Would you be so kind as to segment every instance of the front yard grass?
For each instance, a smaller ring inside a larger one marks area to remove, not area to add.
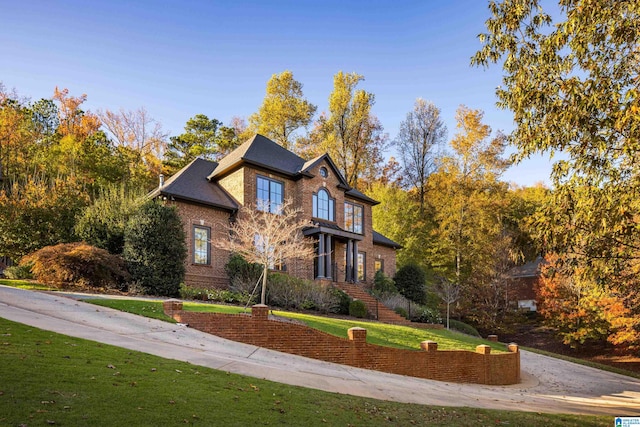
[[[612,424],[614,417],[596,416],[559,415],[394,403],[306,389],[228,373],[41,330],[0,318],[0,425],[67,425],[100,426],[129,425],[141,426],[214,425],[242,426],[248,425],[367,426],[400,425],[467,426],[509,425],[514,426],[607,426]]]
[[[8,286],[28,290],[43,290],[47,291],[49,290],[53,290],[53,288],[36,282],[24,280],[0,279],[0,285]]]

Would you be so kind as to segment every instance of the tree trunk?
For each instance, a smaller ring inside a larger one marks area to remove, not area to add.
[[[261,300],[261,304],[266,305],[266,290],[267,284],[268,266],[266,263],[264,266],[263,272],[262,285]]]

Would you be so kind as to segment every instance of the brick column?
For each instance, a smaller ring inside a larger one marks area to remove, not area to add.
[[[175,299],[171,299],[163,302],[163,307],[164,313],[172,318],[174,318],[174,314],[178,312],[182,311],[183,305],[183,303],[179,300]]]
[[[438,346],[437,342],[431,341],[422,341],[420,345],[421,349],[426,351],[429,352],[433,352],[437,351],[438,347]]]
[[[507,347],[510,352],[515,353],[516,361],[516,381],[518,384],[521,380],[521,372],[520,359],[519,346],[515,343],[510,343]]]
[[[358,327],[353,327],[348,330],[348,338],[356,344],[356,346],[360,346],[365,344],[366,342],[366,337],[367,333],[366,329]]]
[[[488,345],[478,345],[476,348],[476,353],[482,355],[480,360],[479,373],[481,376],[479,383],[484,384],[493,384],[493,380],[491,376],[490,362],[491,363],[490,357],[491,347]]]
[[[476,348],[476,353],[479,353],[485,355],[489,355],[491,351],[491,347],[488,345],[478,345]]]
[[[498,336],[496,335],[488,335],[487,340],[491,341],[492,342],[498,342]]]
[[[264,321],[268,320],[269,307],[267,305],[261,304],[257,304],[252,306],[252,318],[255,320]]]

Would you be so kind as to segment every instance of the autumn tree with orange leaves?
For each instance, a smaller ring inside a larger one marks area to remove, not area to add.
[[[569,270],[558,255],[553,254],[547,256],[541,272],[541,277],[536,287],[539,313],[545,318],[545,323],[555,329],[565,344],[575,347],[585,344],[608,341],[613,344],[634,346],[639,337],[635,330],[640,322],[624,305],[625,296],[608,286],[599,285],[590,280],[579,270]]]

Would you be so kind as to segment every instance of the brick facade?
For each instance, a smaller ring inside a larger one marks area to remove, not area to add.
[[[371,284],[378,264],[387,276],[394,276],[396,267],[395,246],[374,243],[372,207],[376,202],[349,187],[328,156],[319,157],[313,162],[307,162],[262,136],[257,135],[217,164],[201,160],[197,163],[186,167],[169,180],[170,189],[160,188],[156,192],[177,206],[184,223],[189,254],[186,264],[186,285],[201,287],[221,287],[229,285],[223,268],[230,255],[210,244],[211,261],[209,265],[195,264],[194,255],[193,225],[211,227],[211,240],[228,237],[226,230],[230,219],[237,214],[237,219],[242,221],[241,212],[236,213],[237,207],[255,204],[257,199],[257,178],[261,176],[282,183],[284,200],[291,200],[294,208],[300,209],[302,218],[316,223],[306,231],[311,239],[317,244],[319,254],[315,261],[306,261],[293,259],[286,260],[286,272],[297,277],[311,280],[319,278],[340,282],[353,280]],[[334,202],[334,220],[313,218],[313,197],[323,188]],[[362,207],[362,233],[346,230],[345,218],[345,201]],[[357,268],[347,269],[347,247],[352,255],[349,259],[353,267],[359,254],[364,254],[364,280],[356,280],[354,272]],[[208,193],[209,200],[201,201],[199,194]],[[260,157],[252,157],[254,152],[260,152]],[[221,207],[216,201],[226,203]],[[207,173],[192,172],[196,169]],[[214,186],[219,193],[212,192]]]
[[[435,342],[425,341],[420,344],[421,351],[404,350],[370,344],[366,343],[366,330],[361,328],[350,328],[348,339],[339,338],[308,327],[304,325],[287,322],[268,320],[269,307],[262,305],[253,306],[252,316],[242,314],[232,315],[217,313],[182,312],[182,303],[176,300],[171,300],[164,303],[165,313],[195,329],[228,339],[274,350],[320,360],[384,372],[442,381],[496,385],[506,385],[520,383],[520,354],[517,344],[508,345],[508,353],[491,354],[491,347],[482,345],[477,347],[476,352],[459,350],[447,351],[439,351]]]
[[[229,212],[191,203],[179,201],[170,202],[177,208],[182,220],[186,237],[186,242],[188,253],[185,263],[186,270],[185,277],[185,283],[190,286],[204,288],[228,288],[228,278],[225,272],[224,268],[229,258],[229,253],[214,247],[209,242],[210,258],[210,263],[206,265],[196,264],[194,260],[194,226],[201,226],[210,228],[210,237],[212,241],[218,239],[228,239]]]
[[[344,190],[339,188],[340,180],[327,160],[320,162],[308,171],[313,177],[303,177],[297,180],[293,180],[269,170],[245,166],[230,175],[236,177],[241,170],[244,183],[244,194],[241,199],[247,202],[255,201],[257,195],[256,184],[258,175],[284,183],[284,200],[291,199],[295,208],[300,208],[306,218],[311,219],[313,194],[324,188],[335,201],[335,224],[340,227],[345,226],[344,209],[345,200],[363,207],[363,230],[362,239],[359,243],[359,251],[365,253],[365,283],[372,283],[375,272],[375,259],[383,260],[384,271],[387,276],[395,276],[396,266],[396,258],[395,249],[373,243],[373,237],[372,204],[346,195]],[[346,244],[334,240],[335,250],[333,261],[336,275],[333,280],[344,281],[346,276],[345,267],[345,258]],[[310,263],[290,260],[286,264],[288,273],[301,278],[314,280],[314,268]],[[230,182],[226,177],[219,181],[220,185],[234,195],[238,187],[228,188],[225,186]],[[322,177],[318,170],[324,167],[329,171],[326,178]]]

